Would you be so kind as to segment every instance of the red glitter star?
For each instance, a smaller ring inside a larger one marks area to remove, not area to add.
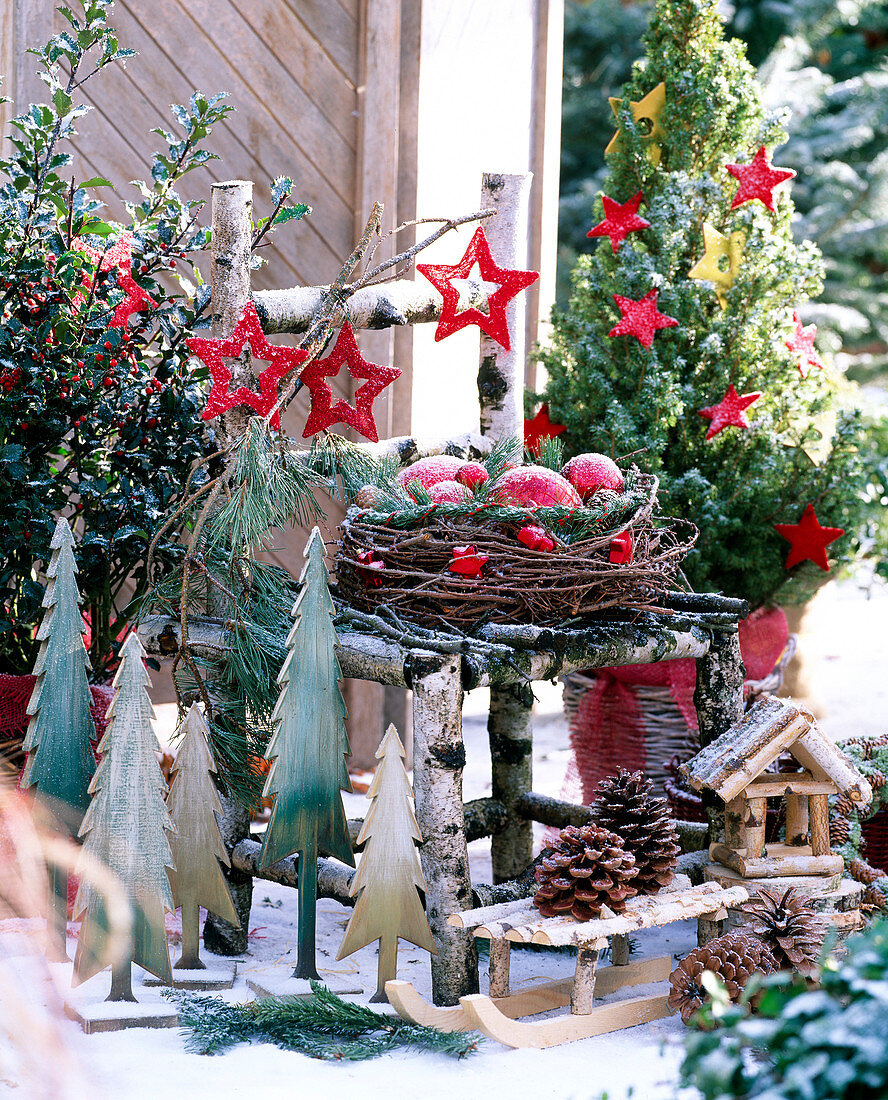
[[[543,403],[533,418],[524,420],[524,442],[527,450],[536,455],[540,455],[543,441],[556,437],[566,431],[566,426],[554,423],[550,420],[548,403]]]
[[[710,419],[711,423],[706,435],[706,441],[710,440],[726,427],[733,426],[745,429],[749,427],[749,421],[744,411],[762,396],[761,392],[755,392],[739,395],[731,383],[724,397],[720,403],[714,406],[698,410],[700,416]]]
[[[509,301],[540,278],[538,272],[500,268],[493,259],[483,228],[478,227],[461,261],[456,265],[417,264],[416,269],[426,277],[443,296],[443,304],[441,314],[435,333],[435,340],[439,341],[468,325],[475,324],[485,333],[506,349],[510,351],[510,340],[505,308]],[[459,289],[452,284],[454,279],[466,280],[476,263],[484,281],[499,284],[497,289],[488,296],[488,314],[472,306],[459,312]]]
[[[658,289],[652,289],[641,299],[636,301],[616,294],[613,297],[621,313],[621,319],[608,334],[609,338],[621,335],[635,335],[644,348],[650,348],[656,331],[660,329],[677,326],[679,321],[660,312],[657,307]]]
[[[791,338],[783,342],[790,351],[799,354],[798,369],[803,379],[807,377],[810,369],[815,367],[823,371],[824,365],[814,348],[814,340],[817,330],[816,325],[803,326],[797,312],[793,312],[793,319],[795,328]]]
[[[248,301],[231,336],[225,340],[193,337],[185,341],[187,348],[207,365],[211,373],[212,385],[202,417],[208,421],[237,406],[246,405],[262,416],[268,416],[278,400],[277,386],[280,380],[303,363],[308,356],[308,352],[302,349],[271,345],[265,338],[254,304]],[[253,358],[269,362],[270,366],[258,375],[260,393],[243,386],[231,392],[232,372],[223,359],[239,357],[248,343]],[[277,411],[270,421],[272,428],[280,431],[280,415]]]
[[[125,292],[125,298],[116,305],[109,327],[124,327],[131,313],[157,306],[157,302],[131,277],[133,237],[132,232],[125,232],[112,246],[105,250],[97,249],[78,238],[71,241],[71,250],[82,252],[90,258],[96,266],[96,273],[116,271],[117,287]],[[86,293],[78,291],[73,300],[74,307],[78,306],[85,300],[93,281],[86,275],[82,284]]]
[[[589,238],[606,236],[610,239],[613,253],[617,253],[622,242],[630,233],[650,226],[649,222],[636,214],[643,199],[643,193],[639,191],[623,205],[605,195],[601,195],[605,215],[605,219],[594,227],[586,234]]]
[[[785,562],[785,568],[789,569],[802,561],[809,560],[825,571],[830,571],[825,548],[844,534],[844,529],[820,526],[813,505],[808,504],[803,512],[800,522],[794,525],[784,524],[775,524],[774,528],[782,537],[791,543],[791,548]]]
[[[732,209],[752,200],[758,199],[771,211],[775,211],[773,191],[779,184],[796,176],[796,172],[790,169],[773,167],[770,162],[766,147],[762,146],[755,155],[752,162],[748,165],[730,164],[725,165],[727,171],[739,181],[739,186],[732,202]]]
[[[452,559],[448,567],[451,572],[466,576],[481,576],[484,567],[489,559],[489,554],[478,552],[474,544],[465,546],[453,546],[452,551]]]
[[[373,402],[378,395],[401,375],[401,369],[369,363],[361,354],[350,325],[346,323],[341,329],[334,347],[328,358],[314,360],[302,371],[301,380],[311,393],[311,410],[302,435],[306,438],[338,422],[348,424],[371,441],[378,442],[378,434],[373,414]],[[355,391],[353,407],[341,398],[333,404],[332,393],[327,378],[337,375],[344,362],[353,378],[367,380]]]

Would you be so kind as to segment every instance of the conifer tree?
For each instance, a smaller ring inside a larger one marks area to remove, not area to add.
[[[642,193],[638,216],[650,225],[634,229],[621,242],[604,239],[576,264],[570,307],[555,317],[552,346],[541,357],[550,375],[546,394],[552,418],[565,425],[569,452],[598,451],[618,457],[642,450],[639,462],[661,478],[660,499],[665,513],[689,518],[700,527],[700,539],[684,568],[696,590],[720,590],[760,605],[774,598],[804,598],[826,575],[810,560],[786,570],[787,545],[773,525],[799,523],[805,505],[813,504],[821,524],[849,532],[829,549],[839,561],[848,554],[860,518],[854,413],[839,414],[834,433],[823,415],[835,406],[835,383],[827,371],[811,369],[801,378],[798,357],[784,345],[794,332],[793,312],[820,289],[822,270],[817,248],[808,241],[795,245],[791,234],[792,202],[787,183],[773,192],[774,211],[757,199],[732,207],[739,185],[727,164],[748,166],[763,146],[769,156],[786,137],[778,118],[765,116],[755,75],[739,42],[724,40],[715,0],[657,0],[645,41],[646,53],[614,106],[617,138],[609,147],[610,174],[602,191],[623,206]],[[627,334],[619,298],[637,303],[653,293],[658,311],[678,323],[654,332],[651,343]],[[732,385],[740,396],[762,395],[747,412],[749,427],[729,426],[715,434],[700,413],[722,403]],[[809,458],[825,429],[832,439],[818,465]],[[590,211],[590,227],[607,217],[603,202]],[[659,89],[663,109],[639,113],[638,103],[653,107]]]
[[[264,757],[270,764],[263,795],[275,798],[259,859],[262,870],[298,851],[299,865],[297,978],[319,978],[315,962],[315,931],[318,854],[331,855],[354,867],[354,860],[340,791],[352,790],[344,758],[350,751],[345,727],[346,709],[340,689],[341,674],[335,651],[337,640],[332,621],[335,611],[329,592],[323,543],[319,529],[314,527],[304,553],[306,563],[300,578],[301,590],[292,611],[295,622],[287,640],[288,652],[278,678],[280,692],[273,716],[275,727]]]
[[[205,969],[199,954],[199,910],[201,906],[237,927],[241,925],[221,866],[230,867],[230,860],[221,835],[216,815],[222,813],[222,806],[213,778],[217,770],[209,745],[209,730],[200,709],[193,702],[178,731],[182,736],[173,766],[172,781],[167,803],[175,833],[170,839],[173,867],[169,874],[174,906],[182,908],[182,950],[180,958],[175,965],[177,969]]]
[[[405,752],[394,724],[390,725],[375,755],[380,762],[368,792],[371,803],[356,842],[365,845],[349,892],[358,899],[337,956],[339,960],[377,939],[379,944],[377,989],[370,1002],[386,1001],[385,982],[397,978],[397,953],[399,936],[433,954],[437,951],[418,891],[427,890],[416,845],[422,839],[415,816],[412,788],[403,763]]]
[[[89,788],[93,797],[80,829],[84,851],[103,862],[118,878],[129,897],[133,910],[133,937],[130,955],[113,967],[110,1000],[134,1000],[131,983],[132,961],[169,983],[172,977],[165,927],[165,912],[174,908],[168,875],[172,861],[169,838],[173,828],[164,799],[166,784],[155,753],[160,749],[151,723],[155,715],[146,689],[151,683],[143,662],[146,653],[134,631],[127,638],[120,651],[120,664],[114,679],[115,695],[108,712],[108,726],[97,748],[102,757]],[[103,896],[83,879],[75,903],[75,917],[82,920],[74,966],[75,984],[86,980],[102,969],[102,947],[108,925]]]
[[[91,698],[87,675],[90,664],[83,640],[85,626],[80,609],[81,602],[76,579],[77,567],[73,552],[74,539],[67,520],[59,518],[50,544],[52,555],[46,573],[48,582],[43,599],[45,614],[37,633],[40,648],[34,670],[36,681],[27,709],[30,719],[23,746],[29,755],[20,781],[21,789],[34,788],[37,798],[48,807],[62,830],[76,836],[89,802],[89,783],[97,765],[91,743],[96,734],[90,710]],[[52,870],[55,937],[63,954],[67,919],[67,872],[60,868]]]

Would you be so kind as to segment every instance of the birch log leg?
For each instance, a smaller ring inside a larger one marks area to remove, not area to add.
[[[510,984],[510,940],[503,938],[489,940],[489,996],[493,998],[508,997]]]
[[[235,180],[214,185],[212,191],[212,249],[211,282],[212,335],[218,339],[230,336],[250,296],[250,264],[252,229],[252,182]],[[231,890],[241,927],[236,927],[209,912],[204,927],[204,943],[208,951],[225,956],[242,954],[246,950],[252,894],[252,877],[232,868],[223,870]],[[229,798],[222,797],[223,813],[221,831],[229,853],[239,841],[249,837],[249,813]],[[226,446],[243,434],[250,411],[245,405],[226,411],[219,423],[220,442]],[[242,385],[252,389],[254,379],[249,362],[230,359],[232,374],[231,389]]]
[[[427,886],[426,913],[439,953],[431,959],[433,1001],[437,1005],[456,1005],[461,996],[478,992],[478,959],[471,932],[450,928],[446,922],[453,913],[473,907],[464,822],[461,780],[465,759],[461,722],[462,691],[460,657],[423,654],[411,658],[414,729],[414,785],[417,821],[423,841],[419,854]]]
[[[531,821],[517,815],[516,805],[521,796],[532,789],[532,716],[533,694],[528,684],[516,684],[491,687],[488,729],[492,767],[492,798],[502,803],[508,811],[510,822],[507,828],[492,836],[491,847],[493,882],[500,883],[517,878],[533,859],[533,826]]]
[[[693,699],[697,714],[701,747],[707,746],[737,721],[744,713],[743,683],[745,672],[739,645],[738,632],[724,633],[712,631],[709,652],[696,660],[696,686]],[[710,826],[710,837],[714,842],[724,835],[724,806],[716,795],[703,791],[703,803]]]
[[[577,953],[576,971],[571,993],[570,1010],[572,1014],[587,1015],[593,1010],[597,966],[599,955],[598,949],[579,946]]]
[[[480,339],[480,363],[477,382],[479,395],[481,432],[496,440],[514,436],[523,443],[523,403],[525,360],[525,295],[519,294],[508,303],[506,311],[511,348],[507,350],[483,332]],[[482,185],[482,209],[496,208],[497,214],[484,226],[494,260],[501,267],[524,270],[528,260],[528,209],[532,174],[512,175],[484,173]]]
[[[629,964],[630,958],[630,944],[628,934],[618,934],[611,937],[611,962],[613,966],[624,966]]]

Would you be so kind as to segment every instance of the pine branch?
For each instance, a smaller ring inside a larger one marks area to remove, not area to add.
[[[312,997],[285,1002],[271,997],[247,1004],[231,1004],[217,997],[199,996],[182,990],[166,989],[162,995],[177,1005],[180,1026],[191,1031],[185,1043],[190,1051],[201,1054],[220,1054],[239,1042],[267,1041],[283,1049],[295,1050],[319,1059],[358,1061],[376,1057],[398,1047],[411,1047],[461,1058],[477,1050],[480,1037],[466,1032],[444,1032],[376,1012],[364,1006],[344,1001],[316,982],[311,982]]]

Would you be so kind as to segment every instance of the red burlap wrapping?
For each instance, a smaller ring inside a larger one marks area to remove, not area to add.
[[[652,664],[619,666],[596,670],[594,685],[582,695],[570,728],[570,739],[574,754],[566,776],[563,797],[571,801],[589,802],[599,781],[620,766],[633,770],[661,769],[665,761],[648,759],[648,734],[639,700],[647,688],[667,689],[688,727],[688,745],[692,746],[696,739],[698,728],[693,696],[696,684],[696,663],[694,659],[678,659]],[[748,683],[768,677],[779,659],[788,641],[788,624],[780,608],[758,609],[740,623],[739,637]]]

